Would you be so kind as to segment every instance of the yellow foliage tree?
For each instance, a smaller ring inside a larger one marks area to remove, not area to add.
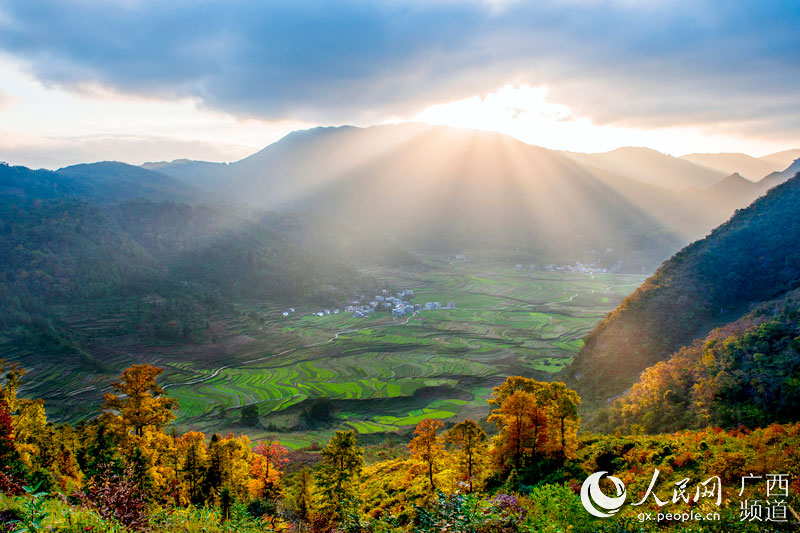
[[[479,425],[472,420],[468,419],[448,430],[445,436],[445,441],[454,447],[457,451],[457,455],[462,477],[468,484],[469,492],[473,491],[474,480],[484,462],[485,453],[487,448],[487,435]]]
[[[177,401],[164,395],[164,391],[156,382],[156,377],[162,373],[163,369],[146,364],[144,365],[133,365],[123,372],[119,381],[111,383],[115,393],[108,393],[104,395],[103,409],[114,413],[123,427],[126,433],[132,432],[137,436],[142,436],[146,427],[160,430],[175,418],[173,411],[179,407]]]
[[[178,461],[180,465],[180,481],[183,493],[190,503],[197,505],[202,503],[205,495],[203,490],[208,464],[208,451],[206,445],[206,437],[202,432],[190,431],[177,438],[175,442],[177,451]]]
[[[244,435],[235,437],[232,433],[225,437],[213,438],[209,449],[209,474],[212,478],[210,485],[215,489],[227,486],[238,499],[246,498],[250,491],[251,473],[254,455],[251,449],[251,443],[248,437]]]

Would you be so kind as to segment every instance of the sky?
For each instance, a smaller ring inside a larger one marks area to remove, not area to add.
[[[461,1],[453,0],[343,0],[336,2],[229,0],[116,0],[39,0],[35,2],[0,0],[0,161],[51,169],[78,162],[112,159],[135,163],[183,158],[233,162],[295,130],[320,125],[367,125],[413,121],[495,130],[547,148],[596,153],[626,145],[645,146],[675,155],[693,152],[743,152],[756,156],[800,146],[800,7],[796,1],[616,0]]]

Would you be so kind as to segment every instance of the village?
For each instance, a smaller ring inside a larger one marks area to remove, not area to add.
[[[528,270],[533,271],[546,271],[551,272],[555,271],[562,272],[573,272],[593,274],[602,273],[608,273],[610,269],[598,267],[595,263],[584,264],[578,261],[573,265],[560,265],[550,264],[543,266],[532,264],[528,265]],[[525,268],[523,264],[518,263],[514,266],[516,270],[521,270]]]
[[[456,304],[448,301],[445,305],[437,301],[428,302],[421,304],[410,302],[416,296],[413,290],[403,290],[392,295],[388,289],[383,289],[380,294],[369,297],[364,294],[347,302],[342,308],[331,308],[314,311],[309,314],[323,317],[327,315],[337,315],[341,313],[349,313],[358,318],[367,318],[378,312],[390,312],[393,318],[412,316],[418,312],[445,309],[456,309]],[[283,317],[288,317],[296,312],[295,308],[290,308],[282,312]]]

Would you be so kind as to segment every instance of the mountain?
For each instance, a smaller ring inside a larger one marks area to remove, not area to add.
[[[706,190],[710,195],[724,201],[734,201],[740,198],[749,197],[758,188],[755,183],[745,178],[740,173],[733,173],[721,181]]]
[[[692,188],[684,190],[681,194],[688,203],[694,205],[694,209],[700,211],[705,210],[722,213],[732,213],[736,210],[747,206],[767,190],[758,184],[744,178],[738,173],[734,173],[712,186],[703,190]]]
[[[632,385],[645,368],[665,359],[682,347],[705,335],[713,328],[741,317],[751,306],[780,296],[800,286],[800,220],[795,216],[800,201],[800,177],[795,177],[736,213],[729,221],[717,228],[708,236],[687,246],[667,261],[614,311],[605,318],[585,340],[585,344],[568,373],[586,397],[599,402],[619,394]]]
[[[158,165],[159,172],[181,177],[192,184],[207,178],[190,179],[192,171],[217,173],[211,194],[233,194],[239,201],[284,212],[324,215],[357,227],[367,227],[404,246],[445,251],[482,247],[531,250],[538,254],[569,259],[588,250],[613,250],[609,265],[624,260],[623,268],[650,269],[687,241],[703,235],[731,213],[694,212],[681,197],[670,191],[580,163],[557,152],[531,146],[501,134],[439,126],[404,124],[361,128],[351,127],[323,128],[294,132],[242,161],[222,166],[191,162]]]
[[[695,164],[728,174],[737,173],[751,181],[757,181],[772,172],[780,170],[786,167],[786,165],[773,161],[757,158],[741,153],[695,153],[682,156],[679,158]]]
[[[760,159],[772,164],[776,165],[778,169],[787,167],[800,157],[800,149],[793,149],[762,156]]]
[[[136,198],[142,198],[154,201],[198,201],[201,196],[199,189],[171,176],[118,162],[99,162],[90,164],[82,164],[63,168],[56,171],[42,170],[34,170],[19,166],[0,165],[0,196],[23,198],[76,198],[100,203],[115,202]]]
[[[590,154],[583,153],[561,152],[565,156],[584,164],[599,168],[646,183],[659,186],[674,191],[678,192],[690,187],[704,189],[723,179],[728,172],[717,170],[682,159],[667,155],[651,149],[635,147],[624,147],[609,152]]]
[[[758,182],[759,187],[764,191],[785,182],[796,175],[800,170],[800,157],[789,166],[789,167],[782,171],[778,172],[774,172],[766,176]]]

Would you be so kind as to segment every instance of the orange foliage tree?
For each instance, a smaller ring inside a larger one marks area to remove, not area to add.
[[[441,437],[437,434],[437,430],[444,427],[443,421],[436,419],[423,419],[417,426],[414,433],[416,435],[408,445],[413,457],[417,458],[426,464],[428,468],[428,474],[431,490],[435,490],[434,478],[433,477],[437,458],[444,450]]]
[[[501,467],[520,468],[529,457],[542,456],[566,458],[576,447],[579,419],[577,409],[581,401],[577,393],[560,382],[545,383],[518,376],[513,376],[494,389],[493,396],[487,402],[498,407],[490,414],[489,421],[496,423],[500,431],[495,448],[495,458]]]
[[[288,461],[288,452],[287,448],[281,445],[276,441],[268,441],[263,443],[259,440],[257,445],[253,451],[255,455],[254,458],[251,471],[254,479],[251,485],[251,492],[255,495],[266,498],[277,498],[280,494],[279,483],[282,472],[281,469]]]

